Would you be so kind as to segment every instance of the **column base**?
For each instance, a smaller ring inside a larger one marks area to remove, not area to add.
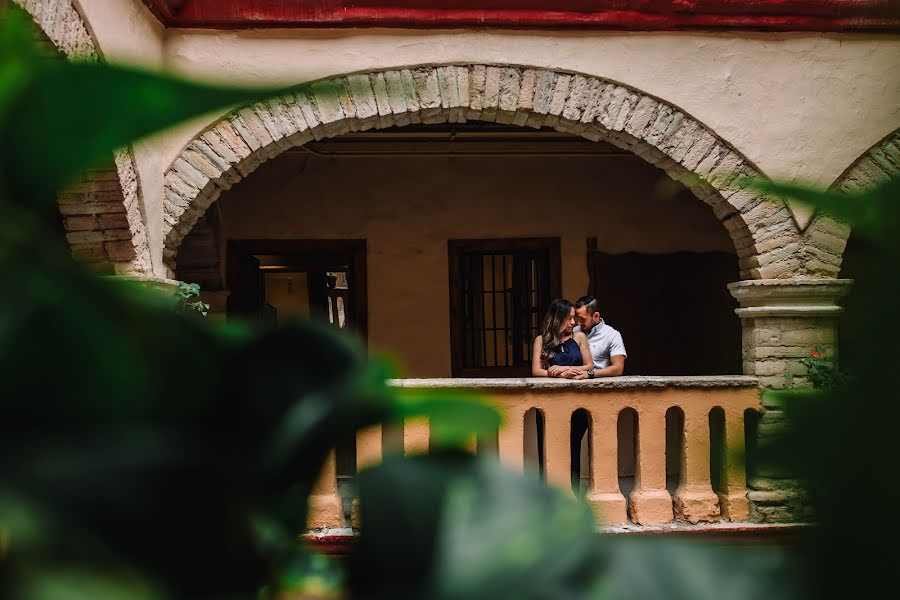
[[[687,489],[680,487],[676,490],[674,498],[676,514],[681,518],[692,523],[719,521],[721,512],[719,498],[711,489]]]
[[[659,525],[671,522],[674,520],[672,497],[666,489],[659,490],[643,490],[633,492],[630,497],[631,503],[631,518],[636,524],[645,525]]]
[[[625,498],[619,491],[614,492],[607,492],[587,493],[586,500],[593,509],[595,514],[595,518],[598,525],[618,525],[628,523],[627,510],[627,503]]]
[[[722,510],[721,509],[722,518],[731,521],[748,521],[750,517],[748,494],[746,489],[742,489],[741,491],[737,491],[726,494],[719,494],[719,498]]]
[[[309,497],[307,521],[307,527],[310,529],[333,528],[344,527],[344,517],[342,503],[340,496],[336,494],[314,494]]]

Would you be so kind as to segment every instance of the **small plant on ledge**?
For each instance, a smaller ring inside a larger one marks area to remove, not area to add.
[[[200,313],[204,318],[209,314],[210,305],[199,300],[200,292],[199,284],[193,283],[187,283],[183,281],[179,281],[177,291],[175,292],[176,304],[178,311],[184,313]],[[198,299],[192,301],[192,298]]]
[[[799,360],[806,370],[806,378],[811,388],[818,389],[833,389],[839,387],[845,383],[848,375],[839,369],[833,356],[829,355],[827,349],[820,346],[817,346],[810,351],[809,355]],[[789,373],[785,375],[788,382],[788,387],[792,387],[794,375]]]

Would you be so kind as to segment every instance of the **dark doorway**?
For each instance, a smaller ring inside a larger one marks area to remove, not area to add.
[[[681,252],[669,254],[645,254],[637,253],[611,254],[599,251],[594,240],[588,240],[588,259],[590,278],[590,293],[600,300],[601,317],[621,333],[628,354],[625,375],[708,375],[741,373],[741,323],[734,311],[736,304],[726,284],[740,280],[737,256],[723,252]]]
[[[227,269],[228,286],[231,291],[228,302],[228,315],[272,321],[288,318],[310,318],[323,320],[339,328],[352,330],[365,337],[367,330],[366,279],[366,240],[233,240],[228,242]]]

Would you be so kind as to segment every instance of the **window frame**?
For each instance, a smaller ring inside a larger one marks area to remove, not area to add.
[[[540,238],[455,239],[448,240],[450,330],[451,344],[451,377],[463,378],[531,377],[530,363],[527,367],[504,366],[468,368],[464,366],[464,349],[465,343],[463,293],[462,255],[476,253],[483,254],[508,254],[546,252],[548,267],[548,295],[550,300],[561,297],[561,258],[559,237]]]

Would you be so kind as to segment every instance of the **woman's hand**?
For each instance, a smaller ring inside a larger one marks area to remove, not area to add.
[[[549,377],[563,377],[565,372],[572,368],[568,366],[552,365],[547,369]]]
[[[575,367],[568,366],[560,368],[562,369],[558,375],[550,375],[554,377],[572,379],[578,379],[583,378],[582,375],[586,376],[586,373]]]

